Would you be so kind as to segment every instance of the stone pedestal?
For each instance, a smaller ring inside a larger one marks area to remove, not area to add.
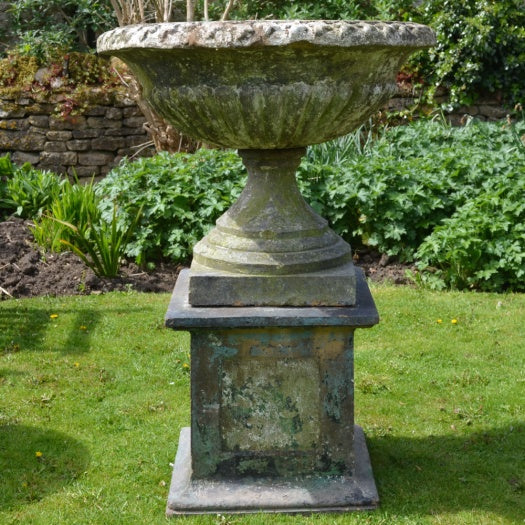
[[[166,326],[179,330],[189,330],[191,334],[191,374],[192,406],[191,429],[184,429],[181,435],[167,507],[167,515],[226,512],[293,512],[367,509],[377,507],[378,499],[363,433],[354,423],[353,352],[353,335],[356,328],[372,326],[378,322],[378,315],[362,273],[357,270],[356,305],[349,307],[196,307],[188,303],[189,274],[186,270],[179,277],[166,318]]]

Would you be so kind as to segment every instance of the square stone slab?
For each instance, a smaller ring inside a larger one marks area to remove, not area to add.
[[[355,305],[356,297],[356,274],[354,266],[351,262],[338,267],[320,271],[299,274],[283,275],[247,275],[215,270],[200,270],[199,265],[194,262],[190,271],[189,296],[189,303],[194,306],[219,306],[223,305],[236,306],[349,306]]]
[[[280,478],[202,479],[192,479],[190,440],[191,432],[189,427],[183,428],[180,435],[179,446],[174,465],[166,512],[167,516],[224,513],[228,514],[264,512],[279,513],[340,512],[374,509],[380,504],[364,435],[360,426],[355,425],[354,432],[355,467],[351,476],[299,476],[292,479]]]

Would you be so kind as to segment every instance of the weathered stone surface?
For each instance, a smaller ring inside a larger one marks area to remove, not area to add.
[[[28,119],[29,124],[36,127],[41,128],[47,128],[49,123],[49,117],[45,115],[31,115]]]
[[[233,306],[205,307],[196,307],[191,305],[188,299],[190,270],[182,270],[177,280],[166,316],[166,327],[178,330],[190,330],[194,328],[212,328],[217,329],[251,327],[278,326],[342,326],[369,327],[379,323],[378,313],[366,282],[362,269],[356,267],[356,304],[352,306],[322,307],[237,307]]]
[[[185,134],[211,144],[242,149],[292,148],[322,142],[351,131],[385,102],[396,91],[395,76],[400,66],[412,52],[435,44],[434,33],[427,27],[409,23],[358,22],[338,21],[251,21],[243,22],[175,23],[120,28],[103,35],[98,40],[99,52],[116,55],[128,63],[143,85],[145,97],[157,112]]]
[[[14,163],[18,165],[22,165],[25,163],[35,164],[39,162],[40,158],[40,153],[35,153],[23,152],[17,151],[12,154],[11,158]]]
[[[188,302],[188,271],[183,271],[179,276],[166,318],[166,327],[191,331],[192,383],[192,428],[181,435],[168,502],[168,515],[226,511],[241,512],[270,511],[345,510],[375,507],[378,499],[363,433],[359,427],[354,427],[353,364],[353,333],[356,328],[370,326],[378,322],[377,311],[363,276],[359,274],[357,304],[353,307],[315,308],[213,308],[191,307]]]
[[[77,154],[74,152],[51,152],[43,151],[40,156],[40,165],[44,167],[53,166],[69,166],[77,164]]]
[[[102,137],[91,140],[91,145],[94,150],[110,151],[114,151],[125,146],[125,139],[121,137]]]
[[[39,103],[33,103],[26,106],[25,110],[27,114],[36,115],[51,115],[55,108],[55,104]]]
[[[123,118],[123,124],[125,127],[136,128],[142,128],[143,124],[147,121],[144,117],[140,116],[137,116],[133,117]]]
[[[112,162],[114,157],[112,154],[99,152],[91,152],[87,153],[78,153],[78,161],[80,165],[87,166],[103,166],[107,164]]]
[[[69,140],[66,144],[68,150],[75,151],[88,151],[91,147],[91,141],[87,139],[72,139],[74,140]]]
[[[103,106],[93,106],[95,107],[88,108],[84,113],[85,116],[102,116],[106,115],[107,107]]]
[[[150,141],[148,137],[143,136],[145,135],[130,135],[132,136],[127,136],[125,139],[125,143],[126,147],[131,148],[137,146],[141,146]]]
[[[100,136],[101,134],[101,130],[97,129],[83,129],[81,130],[73,130],[72,134],[73,138],[78,139],[83,139],[96,138]]]
[[[49,153],[86,152],[92,151],[99,153],[112,152],[112,157],[103,157],[108,163],[102,171],[106,172],[121,159],[124,151],[128,156],[137,152],[126,145],[146,142],[148,137],[144,129],[124,127],[121,121],[125,118],[134,118],[141,113],[137,107],[120,104],[118,108],[112,106],[115,97],[121,97],[122,93],[118,90],[105,96],[108,105],[101,104],[87,109],[84,115],[73,115],[63,118],[56,114],[56,105],[48,102],[47,94],[38,93],[34,96],[20,98],[16,95],[3,94],[0,98],[0,151],[4,154],[9,153],[13,159],[17,158],[19,163],[29,162],[36,167],[40,166],[62,172],[72,172],[68,165],[61,163],[65,159],[44,157],[42,165],[39,153],[45,151]],[[83,176],[87,176],[94,172],[99,177],[101,173],[101,165],[76,165]],[[52,93],[52,100],[63,100],[67,94],[61,93]],[[86,117],[93,118],[97,128],[90,128]],[[150,149],[140,153],[141,157],[152,153]],[[93,145],[90,139],[95,139]],[[97,162],[102,161],[97,156]]]
[[[192,478],[192,465],[191,432],[189,427],[181,429],[178,449],[174,464],[166,511],[168,517],[182,515],[230,513],[255,513],[264,512],[277,513],[343,512],[375,509],[379,504],[379,500],[365,438],[362,428],[355,424],[353,433],[354,439],[355,466],[351,475],[335,476],[311,475],[297,476],[293,478],[259,477],[244,476],[239,478],[219,480],[199,479]]]
[[[67,150],[66,145],[66,143],[61,141],[49,141],[44,144],[44,150],[48,152],[64,152]]]
[[[122,121],[118,120],[108,120],[104,117],[87,117],[87,126],[91,128],[98,129],[113,128],[113,129],[122,127]]]
[[[140,116],[144,117],[141,111],[138,107],[127,107],[123,109],[123,116],[126,118]]]
[[[26,120],[22,119],[7,119],[3,120],[0,120],[0,130],[25,130],[29,128],[29,124]]]
[[[51,130],[55,130],[59,131],[66,130],[74,130],[84,128],[86,125],[86,118],[82,116],[78,116],[58,117],[51,116],[49,119],[49,126]]]
[[[107,119],[114,120],[119,120],[123,118],[123,110],[119,108],[112,107],[106,109],[105,116]]]
[[[26,110],[17,106],[13,107],[6,106],[2,107],[0,105],[0,119],[6,119],[21,118],[26,115]]]
[[[350,262],[346,264],[317,272],[292,273],[285,275],[246,275],[238,272],[212,271],[202,267],[198,264],[192,263],[192,269],[189,299],[190,303],[195,306],[220,306],[224,305],[245,306],[346,306],[355,304],[356,290],[355,266]]]
[[[317,215],[301,196],[295,180],[295,172],[305,151],[303,148],[282,150],[243,150],[239,152],[248,171],[248,180],[239,200],[216,222],[216,228],[194,246],[190,290],[190,302],[195,305],[319,305],[350,305],[355,303],[355,280],[350,246],[329,228],[326,220]]]
[[[47,133],[47,129],[45,128],[41,128],[32,126],[31,125],[27,131],[28,135],[29,134],[39,135],[45,137]]]
[[[22,131],[2,131],[0,134],[0,150],[14,151],[18,150],[23,152],[32,151],[38,151],[42,150],[46,139],[44,135],[29,134]]]
[[[124,137],[131,136],[136,136],[147,137],[146,132],[143,127],[123,127],[116,129],[107,129],[103,130],[103,136],[120,136]]]
[[[184,49],[207,48],[213,49],[232,48],[243,49],[262,46],[269,47],[280,47],[300,44],[305,45],[336,47],[384,46],[395,47],[420,48],[433,46],[436,41],[434,33],[429,27],[414,23],[366,21],[286,20],[251,20],[253,21],[170,23],[152,24],[124,27],[105,33],[98,39],[97,48],[99,53],[114,53],[123,49],[163,49],[180,48]]]
[[[46,132],[46,136],[49,140],[56,141],[66,141],[70,139],[73,135],[72,131],[48,131]]]

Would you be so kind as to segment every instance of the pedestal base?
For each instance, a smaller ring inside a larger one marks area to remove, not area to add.
[[[354,431],[355,468],[351,476],[304,475],[291,478],[259,478],[247,477],[240,479],[192,479],[191,456],[191,436],[189,427],[182,429],[171,482],[166,513],[168,516],[181,515],[226,513],[255,513],[259,512],[282,513],[337,512],[374,509],[378,506],[379,500],[363,430],[356,424]]]
[[[194,262],[191,267],[189,290],[189,303],[194,306],[218,306],[222,305],[243,306],[294,306],[298,307],[311,306],[353,306],[356,301],[356,273],[352,261],[334,268],[313,272],[288,275],[245,275],[238,273],[206,269]]]

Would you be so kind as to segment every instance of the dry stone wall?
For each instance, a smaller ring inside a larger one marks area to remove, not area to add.
[[[476,104],[469,106],[463,106],[443,115],[453,125],[458,126],[464,124],[469,116],[484,121],[496,121],[504,119],[512,112],[504,108],[499,100],[492,98],[480,99]],[[400,93],[399,95],[391,99],[384,109],[390,112],[396,112],[403,111],[412,107],[418,103],[418,99],[411,95]],[[438,98],[437,102],[445,102],[445,96],[440,99]]]
[[[36,167],[60,173],[75,174],[79,177],[103,176],[125,156],[130,157],[134,155],[147,156],[154,154],[154,147],[146,145],[150,139],[144,128],[145,119],[139,109],[131,99],[121,96],[113,97],[113,101],[91,106],[79,115],[61,116],[57,113],[57,104],[61,103],[60,94],[43,102],[24,94],[16,97],[0,97],[0,157],[8,153],[16,164],[29,163]]]

